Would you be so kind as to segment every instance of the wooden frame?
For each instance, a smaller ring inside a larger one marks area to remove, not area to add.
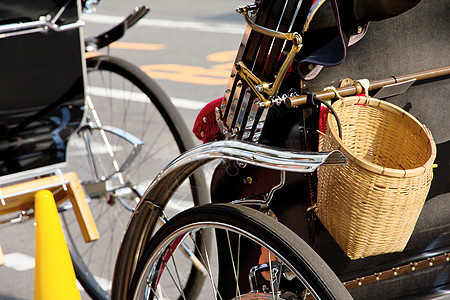
[[[99,233],[88,205],[80,183],[75,172],[69,172],[63,174],[44,177],[19,183],[13,184],[0,188],[0,197],[4,204],[0,204],[0,215],[16,212],[25,211],[34,207],[34,197],[36,193],[41,190],[48,190],[52,192],[57,205],[66,200],[70,200],[71,202],[83,236],[86,242],[90,242],[99,239]],[[0,250],[0,265],[3,260],[3,256]]]

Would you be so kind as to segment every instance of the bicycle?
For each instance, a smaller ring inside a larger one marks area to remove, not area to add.
[[[41,99],[26,108],[28,116],[24,121],[20,114],[24,111],[14,112],[19,116],[14,119],[10,108],[4,108],[4,114],[10,114],[11,123],[7,126],[13,128],[3,140],[2,149],[25,149],[10,159],[20,162],[23,168],[13,169],[8,160],[2,175],[13,175],[19,179],[36,174],[44,176],[40,171],[60,168],[66,171],[76,172],[87,195],[90,208],[102,238],[95,242],[86,243],[79,228],[70,203],[61,204],[58,208],[66,234],[66,238],[78,279],[90,296],[96,299],[109,299],[109,292],[117,249],[127,221],[136,204],[148,185],[148,180],[175,156],[195,146],[181,117],[167,96],[156,83],[136,66],[122,59],[100,54],[87,55],[109,45],[120,38],[150,10],[145,7],[138,7],[124,21],[108,31],[87,39],[80,45],[82,23],[79,19],[79,8],[93,5],[92,1],[87,2],[68,1],[63,3],[42,3],[22,16],[14,8],[18,3],[8,3],[1,29],[4,46],[8,45],[10,53],[18,52],[18,59],[27,55],[37,58],[28,65],[19,64],[16,70],[28,70],[32,67],[41,69],[45,63],[62,62],[53,75],[62,77],[61,81],[69,84],[68,95],[64,95],[58,106],[54,104],[57,92],[47,83],[48,79],[31,70],[25,80],[32,83],[33,87],[42,83],[50,92],[33,94],[29,93],[19,97],[15,85],[11,83],[24,75],[11,75],[9,81],[4,81],[5,93],[12,95],[23,108],[27,99]],[[179,197],[173,204],[174,213],[187,207],[209,201],[197,187],[204,184],[202,174],[194,176],[178,193]],[[26,220],[33,216],[33,207],[26,207],[20,214],[20,220]],[[46,49],[50,54],[45,53],[46,61],[38,60],[43,51],[33,54],[35,47]],[[72,89],[65,73],[73,73],[77,80]],[[7,142],[7,138],[15,140],[24,139],[19,148]],[[36,142],[36,136],[45,136],[44,140],[49,143],[43,145]],[[20,42],[29,40],[31,46],[25,50]],[[19,219],[10,216],[4,223]],[[88,50],[85,64],[83,50]],[[73,58],[69,63],[63,53]],[[49,127],[36,127],[35,124],[42,124]],[[31,163],[26,160],[34,156]],[[87,85],[84,91],[83,79]]]
[[[247,20],[247,26],[224,97],[216,106],[217,129],[207,143],[184,153],[163,169],[162,176],[153,181],[129,223],[118,257],[113,283],[113,298],[118,299],[159,299],[166,298],[192,299],[207,292],[210,299],[345,299],[352,297],[379,299],[440,296],[448,294],[449,246],[447,236],[450,229],[445,204],[449,190],[442,186],[433,186],[406,250],[395,253],[382,253],[361,259],[348,257],[316,217],[317,180],[316,169],[327,164],[343,164],[347,161],[341,152],[318,153],[320,107],[325,99],[365,93],[403,103],[394,95],[402,95],[415,82],[414,86],[406,92],[411,105],[417,106],[423,94],[433,91],[434,96],[444,99],[449,75],[445,51],[439,45],[439,39],[431,39],[448,26],[438,12],[446,11],[443,3],[426,3],[412,10],[418,1],[406,1],[391,11],[376,3],[368,9],[369,1],[354,1],[354,7],[345,6],[346,1],[262,1],[238,8]],[[221,159],[211,181],[211,205],[195,207],[174,217],[151,238],[154,226],[180,181],[204,164],[215,159]],[[206,270],[209,286],[193,292],[190,281],[185,280],[192,272],[178,255],[180,240],[193,245]],[[415,31],[421,42],[402,51],[391,42],[391,48],[368,51],[387,40],[384,28],[393,28],[393,41],[408,45],[402,27],[412,28],[419,20],[431,23]],[[382,79],[367,84],[363,81],[342,80],[342,86],[315,93],[308,93],[330,85],[351,72],[358,78],[369,76]],[[217,253],[208,254],[196,240],[201,234],[216,236]],[[398,61],[377,65],[379,52],[388,53]],[[448,135],[439,138],[438,148],[447,149]],[[444,163],[443,172],[448,172],[444,154],[438,150],[437,160]],[[412,60],[410,54],[415,58],[424,53],[432,53],[430,60]],[[439,124],[435,124],[430,131],[439,132]],[[426,152],[433,156],[432,145]],[[440,122],[448,119],[441,113]],[[274,216],[287,227],[275,222]],[[399,70],[404,70],[403,75],[397,75]],[[359,102],[362,107],[370,102]],[[432,69],[434,63],[441,67]],[[386,74],[397,74],[387,78]],[[343,64],[334,68],[326,67]]]

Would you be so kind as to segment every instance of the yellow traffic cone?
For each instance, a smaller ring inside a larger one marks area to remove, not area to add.
[[[59,220],[56,205],[52,193],[47,190],[36,192],[35,199],[35,220],[36,224],[35,253],[35,286],[34,295],[35,299],[50,300],[71,299],[82,299],[76,285],[76,278],[68,249]]]

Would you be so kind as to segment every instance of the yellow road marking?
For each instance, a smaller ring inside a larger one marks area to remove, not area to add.
[[[94,57],[101,54],[102,53],[96,52],[85,52],[85,56],[86,60],[88,58]]]
[[[226,63],[224,62],[230,62],[234,61],[235,58],[237,53],[236,50],[232,50],[228,51],[225,51],[213,53],[207,56],[207,60],[209,61]]]
[[[209,68],[194,66],[171,64],[158,64],[142,66],[141,69],[154,79],[165,79],[178,82],[207,85],[226,85],[231,71],[232,65],[236,55],[236,50],[224,51],[213,53],[207,56],[207,60],[223,64],[214,65]]]
[[[154,79],[166,79],[179,82],[208,85],[226,85],[228,76],[230,74],[232,63],[214,66],[208,69],[203,67],[168,64],[161,64],[142,66],[141,69]]]
[[[204,67],[173,64],[154,64],[141,66],[141,69],[149,76],[155,79],[165,79],[177,82],[205,85],[226,85],[232,68],[232,64],[236,55],[235,49],[230,51],[224,51],[213,53],[205,57],[209,61],[220,63],[209,67]],[[165,45],[159,44],[127,43],[125,42],[117,42],[110,44],[111,48],[115,48],[137,50],[157,50],[164,49]],[[86,53],[86,57],[94,56],[99,53]]]

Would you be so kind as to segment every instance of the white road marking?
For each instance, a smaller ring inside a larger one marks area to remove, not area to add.
[[[22,253],[18,253],[14,253],[5,254],[4,256],[5,260],[5,262],[4,266],[12,269],[16,271],[25,271],[30,270],[35,268],[35,258],[31,256]]]
[[[171,98],[172,103],[177,107],[180,108],[195,110],[199,110],[203,108],[207,103],[205,102],[194,100],[185,99],[181,98]]]
[[[142,19],[135,25],[138,26],[157,27],[162,28],[167,28],[183,30],[188,30],[213,33],[236,34],[242,35],[245,30],[245,25],[241,24],[227,23],[209,23],[197,22],[177,21],[157,19]],[[105,15],[97,14],[83,14],[82,19],[87,22],[114,25],[115,25],[123,21],[124,17],[118,16]]]
[[[117,89],[106,89],[101,87],[97,87],[89,86],[87,89],[88,94],[95,96],[100,96],[111,97],[117,99],[128,99],[132,101],[144,103],[149,100],[144,94],[137,92],[129,92]],[[205,106],[206,102],[196,100],[192,100],[180,98],[171,98],[172,103],[178,108],[193,110],[199,110]]]

